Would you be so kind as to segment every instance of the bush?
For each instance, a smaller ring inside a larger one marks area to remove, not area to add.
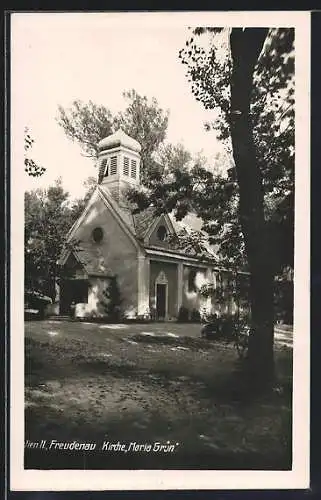
[[[204,312],[202,315],[202,321],[205,323],[212,323],[213,321],[217,321],[218,317],[217,313],[209,312]]]
[[[181,306],[179,310],[177,321],[180,322],[188,322],[189,320],[189,311],[186,307],[182,306]]]
[[[194,322],[200,322],[201,320],[201,315],[199,311],[200,310],[194,309],[193,308],[191,315],[191,321]]]
[[[103,293],[104,298],[102,302],[103,307],[106,314],[107,320],[113,322],[119,322],[121,319],[121,305],[122,301],[121,299],[119,287],[117,281],[117,276],[111,278],[110,282],[106,289]]]

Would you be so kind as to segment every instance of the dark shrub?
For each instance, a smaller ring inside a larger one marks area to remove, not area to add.
[[[193,309],[191,315],[191,321],[194,322],[200,322],[201,320],[201,316],[199,310],[195,309]]]
[[[104,300],[103,298],[102,304],[104,308],[106,316],[108,321],[115,322],[120,322],[122,314],[121,313],[121,306],[122,300],[120,294],[119,285],[118,287],[117,276],[111,278],[110,282],[103,294]]]
[[[182,306],[181,306],[179,310],[177,321],[180,322],[188,322],[189,318],[189,311],[186,307]]]

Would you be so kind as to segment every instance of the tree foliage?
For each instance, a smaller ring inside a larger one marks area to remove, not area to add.
[[[193,212],[203,220],[202,230],[209,234],[209,240],[212,245],[218,246],[220,259],[222,264],[231,266],[244,267],[246,263],[244,251],[244,244],[237,214],[238,207],[236,190],[233,182],[227,182],[226,178],[216,172],[212,172],[202,165],[194,165],[191,169],[174,164],[170,166],[166,178],[161,171],[154,170],[150,178],[150,189],[132,190],[128,193],[129,198],[137,207],[137,211],[143,210],[149,206],[153,206],[157,215],[166,212],[173,212],[177,220],[182,220],[188,213]],[[203,254],[197,250],[204,237],[201,231],[194,231],[186,236],[184,233],[178,234],[180,248],[192,253]]]
[[[142,146],[141,155],[142,166],[141,173],[141,182],[144,184],[148,179],[150,170],[153,168],[154,164],[153,154],[157,151],[161,143],[165,140],[168,123],[169,112],[162,110],[159,106],[158,102],[155,98],[149,99],[145,96],[141,96],[134,90],[123,92],[123,96],[129,104],[123,113],[119,113],[115,118],[114,127],[116,128],[121,127],[129,136],[135,138]]]
[[[30,153],[34,143],[35,142],[30,133],[29,129],[25,126],[24,133],[24,146],[25,156],[24,161],[25,171],[29,176],[34,177],[39,177],[43,175],[46,171],[45,167],[38,164],[30,157]]]
[[[183,228],[174,234],[169,235],[167,239],[171,247],[171,248],[182,251],[187,254],[192,256],[206,259],[211,260],[213,264],[217,264],[218,260],[214,252],[208,243],[208,239],[205,233],[200,231],[187,228]]]
[[[204,63],[206,56],[195,53],[194,38],[186,43],[190,49],[187,55],[188,63],[188,72],[192,79],[192,90],[207,107],[220,109],[217,125],[221,139],[226,140],[229,136],[235,165],[236,178],[234,184],[231,177],[226,183],[232,199],[237,191],[237,218],[243,238],[250,274],[250,291],[252,331],[249,341],[249,367],[256,380],[272,381],[273,375],[274,279],[285,264],[293,261],[293,223],[294,159],[294,88],[294,31],[290,29],[269,30],[265,28],[234,28],[228,31],[229,51],[220,51],[215,41],[217,34],[211,34],[214,50],[210,51],[210,63]],[[292,243],[284,246],[290,254],[282,252],[285,233]],[[222,47],[224,30],[219,33]],[[180,53],[184,63],[186,55]]]
[[[161,109],[155,97],[149,100],[146,96],[141,96],[133,89],[122,94],[128,104],[124,112],[113,115],[109,109],[102,105],[95,104],[91,101],[84,103],[79,100],[74,101],[69,109],[65,109],[61,106],[58,107],[58,123],[64,130],[68,138],[80,145],[85,155],[94,158],[98,157],[98,142],[115,131],[119,128],[138,141],[142,147],[141,156],[142,162],[141,179],[142,183],[148,175],[148,171],[155,165],[152,156],[166,137],[168,121],[168,112]]]
[[[84,103],[79,100],[75,100],[69,108],[65,109],[61,106],[58,106],[58,115],[57,119],[58,123],[63,129],[67,137],[74,142],[78,143],[86,156],[96,158],[98,155],[98,142],[105,137],[111,134],[114,130],[114,121],[111,111],[104,106],[95,104],[91,101]]]
[[[276,272],[280,271],[285,264],[293,264],[293,242],[294,162],[294,29],[272,29],[267,31],[263,48],[255,65],[251,89],[249,117],[254,142],[257,165],[261,178],[263,190],[264,215],[270,232]],[[232,150],[231,137],[231,128],[241,110],[231,108],[231,87],[233,62],[230,43],[231,30],[198,28],[186,43],[186,47],[180,51],[179,57],[187,67],[187,74],[193,94],[206,108],[215,110],[217,118],[215,122],[205,125],[208,130],[214,129],[220,139],[226,143],[228,149]],[[230,213],[231,217],[227,218],[222,217],[222,213],[215,213],[217,221],[221,223],[220,235],[225,242],[226,222],[229,226],[229,235],[235,243],[238,239],[244,248],[242,233],[239,222],[239,211],[233,209]],[[230,199],[234,209],[239,200],[239,180],[236,176],[225,179],[225,188],[220,181],[220,187],[229,193],[227,204]],[[205,34],[207,43],[199,43],[198,34]]]
[[[224,159],[227,168],[213,168],[195,163],[192,169],[182,168],[174,162],[168,162],[167,175],[164,179],[164,172],[153,172],[150,181],[150,190],[130,194],[131,199],[141,208],[153,204],[157,212],[175,210],[176,217],[181,220],[191,209],[204,220],[203,229],[209,234],[211,243],[220,245],[220,255],[224,264],[246,267],[247,260],[239,210],[239,183],[232,156],[231,125],[238,110],[231,112],[231,79],[232,61],[229,40],[230,30],[199,28],[193,34],[179,54],[182,63],[186,65],[192,92],[205,108],[215,110],[216,121],[206,124],[206,129],[215,131],[219,139],[223,141],[229,154]],[[284,265],[293,264],[294,194],[294,37],[292,29],[271,29],[267,34],[263,50],[255,66],[251,96],[250,114],[258,168],[262,179],[264,212],[271,238],[270,252],[273,252],[275,273],[280,273]],[[205,37],[205,42],[201,40],[200,34]],[[220,163],[219,157],[215,160]]]
[[[64,190],[60,179],[58,179],[55,184],[46,190],[38,189],[25,193],[25,273],[27,285],[31,287],[37,287],[40,281],[44,283],[45,288],[44,291],[54,298],[54,282],[59,272],[57,265],[57,261],[65,244],[65,237],[74,220],[74,216],[69,201],[69,193]]]
[[[175,145],[170,143],[162,144],[160,146],[157,153],[157,160],[164,168],[164,173],[170,172],[174,169],[188,166],[192,160],[192,156],[190,152],[186,149],[184,145],[179,143]]]
[[[280,274],[285,265],[293,265],[294,201],[294,33],[293,29],[235,28],[227,30],[216,28],[196,28],[179,55],[185,65],[193,94],[206,108],[215,111],[216,121],[206,125],[207,130],[215,129],[219,140],[224,141],[234,160],[234,168],[228,168],[228,175],[218,174],[196,165],[191,169],[173,167],[167,178],[156,172],[150,189],[131,194],[131,200],[137,204],[139,210],[151,204],[157,213],[173,211],[178,219],[182,219],[190,210],[203,219],[203,228],[209,235],[210,241],[219,243],[221,257],[230,265],[247,266],[249,271],[252,332],[249,344],[249,365],[254,379],[267,381],[273,379],[273,324],[274,320],[273,299],[275,275]]]
[[[254,69],[250,111],[258,162],[264,176],[265,192],[284,187],[284,181],[293,182],[294,162],[294,30],[276,28],[268,31],[262,51]],[[216,110],[216,118],[214,122],[205,124],[207,129],[214,129],[217,133],[219,139],[230,143],[231,131],[231,122],[234,118],[231,112],[231,80],[232,60],[229,42],[231,30],[203,29],[195,29],[193,36],[186,42],[186,46],[180,51],[179,56],[183,64],[187,65],[187,76],[191,85],[191,89],[196,99],[202,103],[206,109]],[[206,43],[201,43],[196,35],[207,33]],[[280,187],[276,181],[281,181]]]

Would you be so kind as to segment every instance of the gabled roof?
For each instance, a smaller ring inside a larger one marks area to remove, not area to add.
[[[133,206],[128,202],[124,199],[118,203],[113,199],[112,195],[109,190],[106,186],[100,184],[99,189],[104,195],[113,205],[114,208],[118,213],[126,224],[131,230],[132,234],[139,240],[143,240],[146,234],[151,226],[155,221],[155,217],[159,218],[160,216],[155,216],[153,207],[149,207],[142,211],[138,213],[133,213]]]
[[[93,247],[85,246],[87,247],[82,247],[80,242],[78,247],[74,250],[68,249],[63,252],[58,262],[59,264],[71,269],[76,268],[75,266],[69,267],[72,265],[70,260],[78,262],[78,269],[81,267],[86,275],[92,275],[105,277],[108,276],[113,276],[113,271],[105,264],[104,259],[99,256]]]
[[[133,208],[131,204],[124,199],[116,206],[119,213],[131,229],[133,235],[137,238],[144,248],[152,248],[144,239],[155,223],[155,221],[160,219],[163,215],[155,216],[153,207],[149,207],[138,213],[133,213]],[[204,236],[206,241],[208,236],[202,229],[203,220],[193,213],[188,213],[181,221],[177,221],[173,212],[169,214],[165,214],[165,217],[168,217],[168,224],[176,234],[185,229],[186,232],[197,231],[201,232]],[[203,245],[202,258],[213,260],[218,264],[219,263],[218,252],[218,248],[205,241]],[[170,245],[169,248],[172,253],[176,253],[180,255],[184,255],[184,253],[189,256],[197,257],[196,253],[187,253],[173,245]],[[99,188],[105,192],[106,197],[110,198],[112,196],[108,189],[104,186],[100,184]],[[165,250],[163,246],[161,247]]]
[[[108,199],[112,198],[115,207],[124,220],[132,230],[134,235],[138,238],[143,238],[146,234],[148,230],[155,221],[155,217],[160,218],[162,215],[154,216],[154,207],[149,207],[138,213],[133,213],[133,206],[124,199],[120,203],[116,203],[107,187],[100,184],[98,189],[103,192]],[[185,228],[197,231],[201,231],[202,225],[202,220],[194,214],[190,213],[185,216],[182,221],[177,221],[173,213],[167,214],[175,231],[178,231]]]
[[[101,255],[97,254],[97,250],[93,247],[88,246],[82,248],[80,243],[80,248],[75,252],[71,252],[74,254],[76,253],[77,259],[81,264],[88,275],[92,275],[105,277],[109,276],[110,277],[114,275],[113,271],[109,267],[105,262],[103,257]]]
[[[206,242],[203,246],[202,256],[199,256],[192,252],[187,252],[182,249],[178,249],[176,245],[170,245],[166,248],[162,247],[150,246],[146,238],[144,244],[144,238],[148,237],[148,231],[151,231],[155,221],[160,219],[163,215],[155,216],[153,207],[149,207],[138,213],[133,213],[133,208],[131,204],[124,199],[119,203],[115,200],[107,187],[101,184],[96,187],[95,193],[92,197],[80,218],[75,223],[68,234],[69,242],[77,229],[85,218],[94,199],[98,196],[102,199],[108,209],[112,211],[120,224],[133,242],[142,251],[155,249],[166,252],[168,249],[173,256],[177,255],[196,258],[206,259],[220,263],[217,254],[217,248]],[[83,266],[88,274],[112,275],[112,271],[102,262],[102,256],[97,255],[97,249],[90,246],[82,248],[76,250],[76,257]],[[195,231],[201,231],[202,225],[202,220],[192,213],[187,214],[182,221],[177,221],[173,213],[169,214],[165,214],[169,225],[175,233],[185,230],[186,232]],[[63,266],[72,251],[65,250],[62,254],[59,263]],[[203,233],[206,238],[206,233]]]
[[[95,199],[100,198],[106,206],[114,215],[135,246],[142,249],[142,248],[137,239],[133,233],[132,228],[131,214],[126,211],[122,210],[113,198],[109,191],[100,187],[102,186],[97,186],[93,194],[83,212],[71,228],[67,235],[67,241],[71,242],[77,230],[85,219]],[[87,245],[82,247],[80,242],[76,247],[74,251],[68,246],[62,252],[58,262],[59,265],[64,265],[72,252],[75,257],[84,268],[87,274],[108,275],[112,275],[111,270],[104,264],[102,255],[98,255],[99,249]]]
[[[155,220],[154,210],[153,207],[148,207],[148,208],[139,213],[133,214],[134,225],[135,231],[136,236],[140,239],[143,239],[151,226]]]

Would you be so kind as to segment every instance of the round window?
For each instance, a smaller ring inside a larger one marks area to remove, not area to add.
[[[92,231],[92,236],[93,240],[97,243],[101,242],[103,238],[103,231],[99,226]]]
[[[160,226],[157,231],[157,234],[158,238],[160,241],[164,241],[166,237],[167,233],[166,228],[164,226]]]

